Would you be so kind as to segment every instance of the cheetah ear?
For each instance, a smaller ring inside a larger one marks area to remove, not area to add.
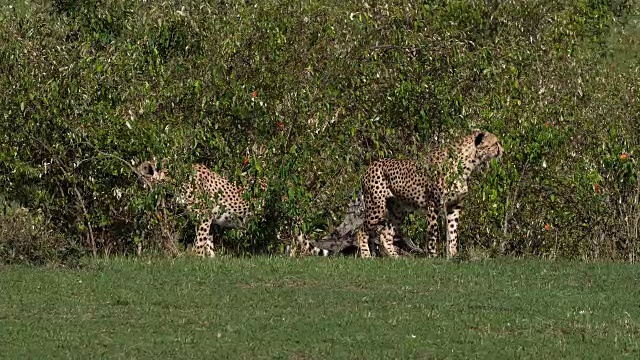
[[[475,141],[475,145],[476,147],[480,145],[482,142],[485,136],[485,133],[483,132],[481,132],[476,136]]]

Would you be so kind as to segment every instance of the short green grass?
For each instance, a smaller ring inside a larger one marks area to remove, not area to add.
[[[3,358],[97,358],[272,358],[295,359],[361,358],[597,358],[640,357],[640,267],[631,264],[611,263],[551,262],[537,260],[505,259],[470,262],[418,259],[397,260],[319,259],[255,258],[189,259],[118,259],[94,262],[78,270],[29,267],[0,267],[0,352]]]

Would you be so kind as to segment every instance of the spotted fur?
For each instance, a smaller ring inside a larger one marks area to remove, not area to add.
[[[254,202],[256,211],[252,211],[250,202],[244,199],[245,188],[237,186],[201,164],[195,164],[182,184],[174,184],[178,189],[178,194],[174,197],[177,203],[186,206],[187,209],[197,220],[194,250],[199,256],[215,257],[215,242],[219,241],[225,229],[236,228],[244,228],[249,220],[260,212],[263,205],[261,201]],[[168,172],[166,160],[164,160],[159,171],[153,162],[147,161],[141,164],[138,170],[148,184],[174,182]],[[328,251],[313,246],[304,236],[300,243],[295,246],[298,250],[292,254],[325,256],[329,255]],[[258,182],[263,191],[267,190],[266,182],[263,180]]]
[[[451,146],[431,153],[426,164],[419,164],[411,160],[403,160],[385,159],[373,162],[367,170],[362,179],[362,189],[365,200],[365,222],[356,235],[361,257],[370,257],[369,238],[377,235],[383,252],[392,257],[399,257],[392,238],[400,231],[402,222],[408,213],[418,210],[424,210],[428,218],[428,232],[429,236],[426,246],[427,253],[431,256],[435,256],[437,252],[437,242],[439,235],[437,219],[439,212],[444,211],[447,226],[448,254],[449,258],[458,254],[457,230],[463,200],[468,190],[468,180],[474,170],[503,154],[503,148],[497,136],[490,133],[476,130]]]
[[[323,249],[316,246],[308,239],[301,233],[298,236],[297,241],[289,243],[294,245],[286,245],[286,251],[290,257],[317,256],[329,256],[333,255],[333,252],[327,249]]]
[[[187,209],[197,220],[194,250],[199,256],[215,257],[215,242],[220,240],[213,237],[221,237],[224,230],[231,228],[243,228],[249,219],[255,215],[251,208],[250,203],[243,198],[245,188],[237,186],[201,164],[195,164],[182,184],[174,184],[179,188],[175,199],[178,204],[185,205]],[[142,175],[150,184],[173,181],[168,172],[165,160],[159,170],[153,162],[146,161],[139,166],[139,170]],[[266,184],[261,182],[262,189],[266,189]],[[261,204],[255,206],[259,209]]]

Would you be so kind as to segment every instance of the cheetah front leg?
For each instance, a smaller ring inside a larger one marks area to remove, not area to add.
[[[214,246],[212,239],[213,236],[210,234],[212,222],[213,219],[208,219],[200,224],[197,228],[196,235],[196,241],[194,245],[194,250],[197,255],[204,257],[215,257]]]
[[[447,229],[448,257],[449,258],[455,257],[458,253],[457,230],[458,227],[461,209],[461,204],[457,204],[454,206],[447,206],[446,211]]]

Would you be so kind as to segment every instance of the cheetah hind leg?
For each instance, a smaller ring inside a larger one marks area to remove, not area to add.
[[[460,204],[455,206],[446,208],[446,214],[447,232],[446,234],[448,246],[448,253],[447,257],[450,258],[456,257],[458,254],[458,235],[457,231],[461,210]]]
[[[398,240],[393,246],[398,253],[420,254],[424,253],[410,238],[406,236],[402,230],[403,221],[408,216],[408,211],[402,209],[395,201],[390,203],[389,210],[389,220],[394,231],[394,238]]]
[[[371,254],[369,246],[369,239],[370,235],[368,230],[366,230],[364,224],[358,231],[356,235],[358,247],[360,251],[360,257],[365,258],[370,258]]]
[[[438,218],[438,213],[435,206],[431,206],[427,208],[426,212],[428,219],[428,229],[427,227],[428,238],[425,247],[426,252],[429,257],[437,257],[437,242],[439,237]]]
[[[213,244],[211,240],[209,239],[199,239],[201,240],[196,240],[193,250],[196,255],[202,257],[211,257],[209,258],[215,257],[215,253],[213,250]]]
[[[417,246],[412,240],[403,233],[402,228],[403,223],[410,211],[406,209],[394,198],[390,198],[388,201],[388,209],[389,221],[393,227],[394,233],[394,237],[399,240],[394,246],[397,252],[402,253],[408,252],[410,254],[422,254],[425,252]]]
[[[390,224],[385,224],[382,229],[378,233],[382,251],[388,256],[394,258],[398,258],[399,256],[395,246],[393,242],[395,231],[394,226]]]
[[[196,254],[197,255],[201,257],[207,257],[211,258],[215,257],[215,253],[213,249],[213,242],[209,239],[205,240],[198,240],[195,245],[195,249],[194,250]]]

